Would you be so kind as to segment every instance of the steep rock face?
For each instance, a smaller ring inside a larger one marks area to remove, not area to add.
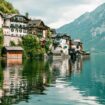
[[[105,41],[105,3],[101,5],[93,11],[89,13],[89,12],[86,13],[81,16],[71,23],[65,25],[58,29],[57,30],[58,32],[71,34],[71,37],[74,38],[79,38],[83,41],[85,49],[89,49],[88,50],[92,49],[99,50],[103,50],[101,51],[105,50],[105,43],[104,45]]]

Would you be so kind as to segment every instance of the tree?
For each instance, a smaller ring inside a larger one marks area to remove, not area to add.
[[[28,19],[29,16],[29,13],[27,12],[26,11],[25,15]]]
[[[0,46],[3,45],[3,31],[1,27],[0,32]]]
[[[17,46],[23,46],[22,43],[21,39],[20,41],[19,39],[18,42]]]
[[[27,56],[31,58],[35,57],[35,55],[45,54],[44,53],[44,51],[42,47],[41,46],[40,41],[38,37],[33,35],[27,35],[23,37],[22,38],[22,43],[25,50]]]
[[[12,14],[13,13],[19,14],[19,11],[14,8],[13,5],[5,0],[0,0],[0,11],[4,13]]]
[[[45,45],[46,54],[47,53],[49,53],[51,44],[52,44],[52,39],[51,38],[47,38]]]
[[[16,45],[14,41],[10,41],[10,46],[16,46]]]

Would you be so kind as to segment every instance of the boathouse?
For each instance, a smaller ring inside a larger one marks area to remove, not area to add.
[[[8,47],[4,47],[2,50],[2,56],[7,58],[8,59],[22,59],[23,52],[23,48],[21,47],[13,47],[7,46]]]

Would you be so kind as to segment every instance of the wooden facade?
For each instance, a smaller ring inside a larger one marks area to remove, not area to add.
[[[6,62],[7,66],[20,65],[22,65],[22,59],[7,59]]]
[[[44,37],[45,39],[47,36],[49,27],[45,25],[43,21],[41,20],[31,20],[28,24],[28,33],[31,34],[36,35],[40,38]]]
[[[6,54],[7,58],[22,58],[22,52],[20,51],[7,51],[7,56]]]
[[[20,47],[4,47],[2,51],[4,57],[6,57],[8,59],[22,59],[23,51],[24,50]]]

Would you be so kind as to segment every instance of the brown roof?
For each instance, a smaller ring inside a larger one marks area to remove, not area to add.
[[[48,26],[46,26],[42,20],[31,20],[30,22],[29,20],[28,27],[35,27],[44,28],[48,28]],[[41,25],[42,23],[42,27]]]
[[[42,21],[40,20],[31,20],[31,22],[30,20],[28,24],[30,25],[34,25],[39,26]]]
[[[14,47],[10,46],[5,46],[7,47],[3,47],[8,51],[23,51],[23,48],[21,47],[15,46],[17,47],[13,46]]]

